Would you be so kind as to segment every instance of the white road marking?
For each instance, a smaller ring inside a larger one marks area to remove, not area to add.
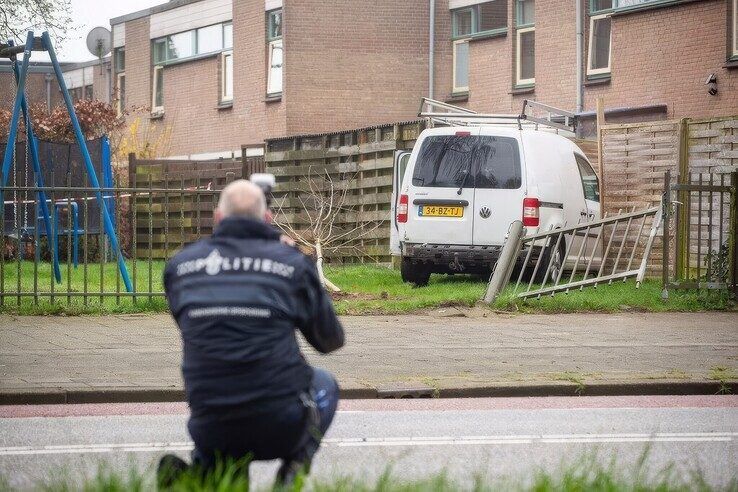
[[[422,446],[535,444],[590,443],[697,442],[731,442],[738,436],[738,432],[716,432],[696,433],[668,433],[580,434],[524,435],[474,436],[401,437],[329,438],[322,441],[325,447],[377,447]],[[193,442],[181,442],[82,444],[34,446],[20,446],[0,447],[0,456],[44,455],[49,454],[78,454],[128,452],[158,452],[189,451],[193,449]]]

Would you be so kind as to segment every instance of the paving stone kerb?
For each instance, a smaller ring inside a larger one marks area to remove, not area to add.
[[[343,317],[348,345],[334,355],[322,356],[306,347],[308,361],[336,373],[346,396],[361,397],[403,393],[404,386],[420,395],[460,396],[593,394],[715,393],[721,385],[713,379],[713,368],[720,367],[735,375],[738,364],[738,313],[680,313],[658,314],[488,315],[484,317],[444,317],[442,311],[420,316]],[[180,369],[181,343],[175,326],[169,315],[116,315],[97,317],[32,317],[0,316],[0,403],[181,400],[182,396]]]

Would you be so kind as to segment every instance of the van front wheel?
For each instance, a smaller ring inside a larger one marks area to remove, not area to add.
[[[426,266],[419,264],[413,264],[408,258],[402,258],[400,271],[403,282],[407,283],[411,283],[417,286],[425,286],[428,284],[430,276],[430,270]]]

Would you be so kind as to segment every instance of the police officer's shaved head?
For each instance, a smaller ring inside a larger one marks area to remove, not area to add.
[[[260,187],[246,180],[241,179],[228,184],[221,192],[217,208],[215,212],[215,219],[217,223],[228,217],[238,217],[249,218],[261,221],[265,220],[265,217],[267,209],[265,196]]]

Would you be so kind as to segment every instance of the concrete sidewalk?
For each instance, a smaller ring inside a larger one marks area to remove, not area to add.
[[[713,393],[735,384],[738,365],[738,317],[735,313],[653,314],[496,315],[490,313],[485,317],[448,310],[420,316],[343,317],[348,345],[333,356],[321,356],[307,349],[308,360],[335,373],[347,397],[401,396],[406,393],[454,396],[604,394]],[[179,368],[181,347],[178,333],[169,315],[115,315],[100,317],[34,317],[0,316],[0,403],[139,401],[162,401],[183,399]]]

